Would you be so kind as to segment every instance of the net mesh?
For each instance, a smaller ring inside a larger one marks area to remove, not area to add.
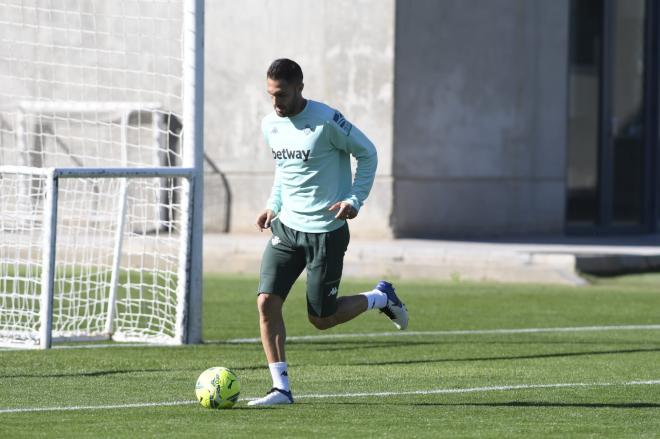
[[[80,337],[105,335],[110,306],[114,306],[115,316],[113,327],[115,339],[167,341],[175,336],[178,278],[183,235],[181,231],[183,214],[179,203],[162,204],[158,200],[175,198],[181,187],[177,182],[158,177],[129,179],[101,178],[76,178],[60,180],[57,223],[57,238],[53,301],[53,337]],[[3,240],[0,252],[0,337],[35,343],[39,340],[39,318],[44,250],[43,242],[44,222],[45,177],[38,175],[19,175],[0,172],[0,232]],[[121,257],[116,270],[116,282],[112,282],[118,230],[121,230]],[[172,212],[166,223],[159,209],[165,206]],[[116,302],[112,305],[109,300],[114,283],[116,287]]]
[[[42,263],[44,259],[45,174],[10,170],[11,166],[38,168],[145,168],[181,166],[182,106],[182,1],[163,0],[0,0],[0,253],[0,342],[38,341]],[[182,224],[187,213],[181,206],[184,179],[158,176],[146,178],[60,178],[58,193],[57,240],[53,303],[53,336],[77,337],[107,334],[109,311],[114,310],[112,328],[115,338],[167,341],[174,338],[181,258],[180,250],[183,244]],[[115,274],[116,250],[121,249]],[[109,302],[114,290],[116,302]]]
[[[130,111],[135,126],[140,126],[156,112],[155,119],[172,123],[160,128],[166,130],[175,124],[181,112],[182,29],[180,1],[154,0],[119,0],[110,2],[101,0],[0,0],[0,135],[0,163],[51,166],[98,166],[120,158],[117,148],[120,143],[119,122],[122,111]],[[173,149],[170,141],[177,142],[180,132],[171,129],[159,145],[135,132],[128,144],[133,154],[127,165],[144,165],[149,145],[171,155]],[[40,141],[60,139],[49,143],[43,162],[38,162]]]
[[[43,227],[41,221],[35,221],[34,218],[42,218],[43,202],[45,195],[45,178],[41,176],[0,174],[0,249],[0,338],[8,342],[36,341],[38,337],[42,262],[43,257],[42,246]]]
[[[60,191],[67,195],[59,201],[60,210],[65,205],[67,210],[58,215],[57,269],[55,274],[54,333],[63,336],[77,336],[83,334],[101,334],[105,330],[116,240],[123,187],[126,192],[125,225],[122,235],[122,255],[118,271],[115,331],[126,338],[147,335],[157,337],[173,337],[176,309],[177,272],[179,264],[179,250],[181,242],[180,225],[181,211],[174,212],[173,220],[164,225],[157,209],[163,191],[175,192],[181,188],[170,184],[163,188],[161,179],[99,179],[63,179],[60,183]],[[95,197],[85,196],[91,192],[97,193]],[[170,208],[179,210],[179,206],[171,204]]]

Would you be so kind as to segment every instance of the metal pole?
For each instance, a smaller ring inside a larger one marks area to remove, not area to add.
[[[56,254],[58,181],[53,169],[49,169],[45,179],[45,191],[43,227],[42,246],[42,262],[41,285],[40,310],[40,346],[43,350],[51,348],[52,334],[54,283],[56,264]]]
[[[124,232],[126,220],[127,198],[127,190],[128,182],[126,178],[122,178],[120,182],[119,197],[119,208],[117,212],[112,271],[111,276],[105,331],[107,335],[111,336],[114,331],[114,324],[120,268],[123,245]],[[121,165],[126,168],[128,159],[128,127],[129,111],[125,111],[122,115],[120,128],[121,136]]]
[[[190,206],[191,211],[182,217],[182,236],[189,232],[186,245],[182,246],[186,253],[180,255],[186,259],[186,270],[181,270],[179,280],[180,285],[177,312],[177,338],[183,343],[200,343],[202,339],[202,279],[203,189],[203,166],[204,162],[203,131],[204,89],[204,0],[186,0],[184,4],[183,19],[184,26],[183,41],[183,166],[195,168],[193,178],[183,180],[183,186],[181,206]]]

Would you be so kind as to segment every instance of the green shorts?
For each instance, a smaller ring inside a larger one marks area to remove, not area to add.
[[[332,316],[336,311],[338,291],[342,273],[344,255],[350,239],[349,229],[346,223],[338,229],[325,233],[306,233],[289,228],[276,219],[271,222],[271,230],[273,235],[266,245],[261,263],[259,293],[276,294],[285,299],[294,283],[305,268],[307,269],[307,306],[309,314],[318,317]]]

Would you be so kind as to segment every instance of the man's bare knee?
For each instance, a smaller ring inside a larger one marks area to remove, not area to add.
[[[260,293],[257,298],[257,307],[261,318],[267,318],[275,314],[281,313],[283,301],[278,295],[272,294]]]
[[[308,315],[309,320],[313,326],[320,330],[325,330],[333,327],[337,325],[336,320],[334,316],[323,317],[319,317]]]

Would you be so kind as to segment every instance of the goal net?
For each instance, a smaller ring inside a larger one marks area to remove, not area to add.
[[[49,348],[53,340],[113,339],[176,344],[200,341],[201,261],[201,146],[203,0],[0,0],[0,345]]]

